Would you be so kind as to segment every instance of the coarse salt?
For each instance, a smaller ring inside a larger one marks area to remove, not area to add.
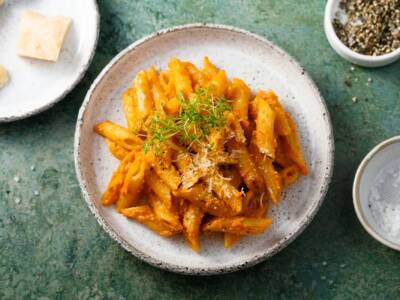
[[[378,227],[392,239],[400,241],[400,158],[387,165],[378,173],[369,189],[368,198],[368,206],[372,216]]]

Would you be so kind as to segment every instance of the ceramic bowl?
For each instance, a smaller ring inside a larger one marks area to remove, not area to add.
[[[384,169],[392,167],[398,168],[397,172],[398,176],[397,181],[400,186],[400,136],[396,136],[381,143],[371,150],[361,163],[356,173],[353,188],[353,201],[356,214],[362,225],[369,234],[378,241],[387,246],[396,250],[400,251],[400,238],[395,238],[385,230],[385,223],[382,219],[382,215],[378,213],[374,210],[374,206],[379,205],[381,200],[385,199],[399,208],[400,206],[400,200],[396,191],[396,180],[390,176],[384,180],[378,178]],[[370,194],[377,193],[378,197]],[[397,160],[397,165],[393,163]],[[399,190],[397,185],[397,191]]]
[[[299,235],[310,222],[322,203],[330,181],[333,165],[333,156],[334,148],[331,124],[325,104],[317,88],[301,66],[289,55],[267,40],[251,33],[228,26],[216,25],[193,24],[160,31],[135,42],[116,56],[99,75],[89,90],[79,113],[76,128],[74,157],[77,175],[85,199],[98,221],[111,236],[127,250],[139,258],[155,266],[172,271],[188,274],[216,274],[235,271],[253,265],[270,257],[285,247]],[[226,250],[220,236],[202,236],[201,241],[202,248],[200,253],[194,253],[181,237],[167,239],[159,236],[141,225],[122,216],[112,207],[103,207],[100,202],[100,198],[112,173],[119,162],[111,156],[103,139],[94,133],[93,129],[96,123],[109,119],[125,126],[121,97],[124,90],[128,88],[137,72],[152,65],[164,70],[170,57],[176,57],[200,65],[205,54],[218,66],[226,70],[228,76],[242,78],[253,90],[273,88],[279,96],[286,110],[290,112],[298,125],[305,156],[310,168],[310,175],[301,179],[285,191],[280,205],[272,207],[269,215],[274,219],[273,224],[263,235],[242,238],[232,249]]]
[[[337,36],[333,27],[332,21],[335,17],[335,15],[338,10],[339,4],[341,0],[328,0],[325,10],[324,23],[324,27],[326,36],[332,48],[342,57],[352,63],[360,66],[369,67],[379,67],[387,65],[394,62],[400,58],[400,48],[390,53],[384,55],[378,56],[372,56],[360,54],[352,50],[345,45],[343,43]]]
[[[0,62],[8,71],[10,80],[0,91],[0,123],[14,121],[28,117],[48,109],[64,97],[79,83],[89,66],[96,47],[99,29],[99,15],[96,0],[71,0],[65,1],[43,0],[28,1],[12,0],[6,0],[4,4],[0,9]],[[72,23],[66,36],[58,62],[50,62],[21,57],[17,55],[16,47],[19,36],[20,20],[21,14],[27,9],[35,11],[47,16],[55,16],[60,15],[72,18]]]

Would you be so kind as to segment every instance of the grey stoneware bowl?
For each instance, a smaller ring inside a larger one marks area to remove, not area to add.
[[[136,41],[116,56],[99,75],[90,88],[80,110],[76,126],[74,153],[76,172],[84,198],[93,214],[105,231],[125,249],[137,257],[157,267],[179,273],[201,275],[217,274],[231,272],[246,268],[265,260],[284,248],[306,228],[318,210],[326,194],[331,177],[333,167],[334,147],[332,129],[326,105],[314,83],[299,64],[288,54],[266,39],[241,29],[220,25],[191,24],[163,30]],[[202,236],[201,241],[202,248],[200,253],[193,252],[186,244],[182,237],[168,238],[161,237],[139,224],[124,217],[112,207],[103,207],[100,202],[100,198],[112,173],[116,169],[118,161],[110,155],[104,140],[93,132],[96,123],[108,119],[125,126],[121,99],[123,91],[129,87],[134,76],[138,71],[153,65],[159,68],[165,68],[170,57],[176,57],[193,62],[199,66],[204,55],[208,55],[217,66],[226,70],[228,76],[241,78],[250,85],[253,91],[272,88],[279,96],[285,109],[291,113],[298,125],[303,150],[310,169],[309,176],[303,177],[285,191],[279,206],[272,206],[268,214],[273,220],[273,224],[264,234],[242,238],[232,249],[226,250],[220,236]]]

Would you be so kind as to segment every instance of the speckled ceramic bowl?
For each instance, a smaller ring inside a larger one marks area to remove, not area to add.
[[[281,250],[297,237],[310,222],[320,206],[327,191],[332,172],[334,149],[332,130],[328,113],[324,101],[313,82],[298,63],[286,53],[267,40],[246,31],[227,26],[194,24],[163,30],[135,42],[115,57],[105,68],[92,85],[80,110],[76,128],[75,143],[75,163],[77,175],[84,197],[97,220],[110,235],[127,250],[139,258],[155,266],[175,272],[190,274],[216,274],[235,271],[251,266],[268,258]],[[139,70],[154,65],[158,68],[165,68],[170,57],[174,56],[200,65],[204,55],[208,55],[216,65],[226,70],[228,75],[240,77],[248,83],[253,90],[272,88],[277,92],[284,106],[293,116],[298,124],[306,159],[310,167],[310,176],[302,178],[295,184],[285,191],[280,205],[272,208],[269,215],[275,220],[270,229],[261,235],[243,238],[230,250],[225,250],[220,236],[203,236],[201,240],[202,249],[199,254],[192,251],[181,237],[167,239],[157,235],[141,225],[118,214],[113,207],[103,207],[100,202],[100,198],[113,171],[119,162],[111,156],[103,139],[94,133],[93,126],[106,118],[125,125],[122,107],[121,94],[130,85],[133,77]]]

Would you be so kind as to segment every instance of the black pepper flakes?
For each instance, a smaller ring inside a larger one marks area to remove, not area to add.
[[[377,56],[389,53],[400,48],[400,0],[342,0],[340,3],[340,9],[337,13],[333,23],[334,28],[337,35],[344,44],[351,49],[361,54]]]

